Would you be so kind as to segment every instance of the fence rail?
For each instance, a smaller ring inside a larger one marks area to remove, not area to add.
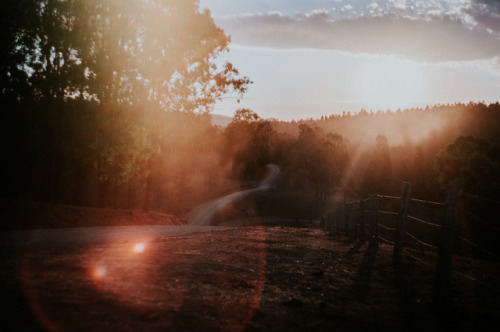
[[[436,270],[435,299],[436,303],[446,303],[449,299],[452,268],[452,257],[454,252],[455,240],[463,241],[494,258],[500,260],[500,256],[493,253],[467,238],[457,233],[458,213],[458,204],[460,196],[478,200],[482,200],[490,204],[500,202],[474,195],[461,193],[459,181],[452,181],[449,186],[444,202],[437,202],[411,198],[411,183],[403,182],[401,190],[401,196],[375,195],[359,201],[353,201],[342,205],[333,213],[323,218],[323,226],[325,230],[345,235],[352,239],[368,240],[370,244],[377,247],[380,241],[394,246],[393,258],[392,263],[400,266],[404,247],[409,245],[418,246],[437,252],[437,261],[433,263],[425,262],[434,266]],[[417,216],[409,212],[410,203],[425,207],[426,211],[430,209],[439,209],[441,217]],[[464,208],[464,212],[479,223],[495,232],[500,232],[500,228],[486,221]],[[399,211],[391,211],[387,204],[380,204],[382,199],[386,203],[390,200],[394,203],[399,200]],[[409,228],[424,230],[426,232],[417,232]],[[430,237],[435,237],[432,242]],[[455,270],[455,274],[459,275]]]

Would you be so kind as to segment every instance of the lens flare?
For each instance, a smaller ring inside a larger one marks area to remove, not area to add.
[[[98,278],[99,279],[105,277],[107,273],[107,268],[104,266],[97,266],[95,270],[94,271],[94,277]]]
[[[145,243],[141,242],[139,242],[134,245],[133,250],[136,253],[143,253],[145,249]]]

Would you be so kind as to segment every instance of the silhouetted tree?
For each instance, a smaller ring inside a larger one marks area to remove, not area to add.
[[[306,172],[307,178],[315,187],[316,196],[325,198],[330,189],[335,186],[340,184],[344,176],[346,169],[349,164],[349,156],[344,138],[341,135],[330,133],[325,134],[322,129],[316,126],[311,126],[304,123],[299,126],[299,135],[297,141],[297,146],[298,156],[296,168],[303,168]]]
[[[387,138],[383,135],[378,135],[376,138],[376,145],[366,170],[363,177],[363,195],[365,196],[369,194],[377,193],[386,194],[392,192],[392,162]]]
[[[3,46],[0,57],[1,104],[13,111],[5,128],[25,127],[22,139],[30,145],[5,146],[4,155],[15,164],[24,164],[26,174],[16,173],[26,179],[42,178],[39,196],[51,201],[62,199],[59,188],[63,184],[68,187],[67,178],[78,178],[74,181],[75,201],[81,186],[81,176],[91,168],[98,182],[98,206],[105,206],[110,188],[129,181],[132,177],[145,176],[147,185],[144,209],[148,211],[156,161],[163,152],[164,141],[172,141],[168,112],[209,112],[214,102],[233,91],[239,98],[251,80],[240,77],[237,70],[229,63],[217,65],[214,60],[227,49],[229,38],[215,25],[208,11],[201,11],[197,0],[176,1],[142,0],[22,0],[8,2],[2,7],[0,40]],[[24,159],[15,149],[23,147],[30,156],[30,161]],[[12,129],[4,133],[6,140],[18,136]]]
[[[223,151],[224,158],[232,163],[232,172],[246,179],[253,178],[259,178],[265,169],[265,165],[271,162],[274,150],[274,145],[273,145],[275,133],[269,121],[266,121],[260,118],[257,113],[248,109],[240,109],[235,112],[233,120],[227,127],[224,132],[224,141],[225,147]]]
[[[500,192],[500,181],[498,176],[500,173],[500,166],[499,147],[492,144],[486,140],[470,136],[466,137],[462,136],[455,140],[453,144],[447,146],[445,150],[438,154],[435,159],[435,170],[438,183],[444,188],[452,179],[460,179],[466,192],[497,197]]]

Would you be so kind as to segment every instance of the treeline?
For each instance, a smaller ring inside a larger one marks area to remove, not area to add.
[[[281,165],[286,182],[282,184],[291,189],[309,190],[324,198],[327,194],[339,193],[351,197],[366,197],[373,193],[397,195],[401,184],[405,180],[413,183],[413,195],[429,199],[441,200],[448,181],[461,178],[465,192],[497,199],[500,198],[500,103],[487,105],[483,103],[439,105],[422,109],[336,115],[315,120],[284,122],[259,120],[257,115],[248,118],[244,126],[239,113],[225,131],[228,142],[233,142],[225,150],[235,162],[234,168],[246,176],[256,169],[261,169],[265,161]],[[254,164],[259,161],[261,168]]]
[[[240,97],[250,82],[229,63],[218,67],[214,59],[227,49],[229,38],[214,23],[208,11],[201,12],[196,0],[171,1],[155,0],[9,0],[2,4],[0,16],[0,105],[3,114],[0,131],[4,184],[1,191],[4,199],[27,199],[78,205],[93,205],[101,207],[132,206],[135,196],[140,195],[144,210],[150,210],[153,195],[169,191],[155,186],[167,177],[179,182],[185,181],[175,172],[188,166],[184,165],[187,154],[193,155],[210,145],[210,119],[206,114],[217,100],[231,92]]]

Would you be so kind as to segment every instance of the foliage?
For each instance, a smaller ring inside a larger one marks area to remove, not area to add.
[[[240,98],[251,82],[248,78],[239,76],[238,70],[228,63],[221,66],[216,64],[217,57],[227,50],[229,39],[221,28],[216,26],[208,11],[200,11],[198,0],[29,0],[9,1],[2,7],[0,39],[4,46],[0,54],[0,104],[9,114],[2,126],[4,142],[17,138],[19,145],[4,143],[1,152],[12,163],[8,170],[18,179],[9,184],[8,191],[17,192],[22,197],[58,202],[74,197],[73,203],[78,204],[83,181],[90,178],[97,181],[97,205],[102,206],[109,205],[109,190],[136,179],[145,179],[148,193],[152,190],[152,173],[156,170],[172,144],[185,145],[185,136],[196,135],[196,130],[205,128],[184,126],[181,122],[187,120],[179,116],[170,116],[180,112],[202,114],[210,111],[214,103],[228,93],[235,92]],[[17,149],[26,149],[32,161],[25,160]],[[23,128],[21,138],[13,129]],[[62,194],[73,189],[74,195]]]
[[[262,120],[254,111],[246,109],[240,109],[235,112],[234,120],[227,126],[224,132],[224,142],[223,157],[232,163],[232,173],[241,175],[245,178],[257,178],[261,176],[265,165],[271,162],[273,150],[272,142],[275,134],[269,121]]]
[[[295,167],[306,171],[307,178],[315,187],[316,195],[325,197],[328,191],[334,187],[340,185],[349,162],[349,156],[344,138],[340,134],[329,133],[325,134],[322,129],[316,126],[310,126],[302,123],[299,127],[299,134],[296,145],[299,156],[298,163]]]
[[[392,187],[392,160],[389,145],[386,136],[382,135],[378,135],[376,138],[376,144],[369,161],[368,167],[363,176],[363,185],[362,190],[363,196],[376,193],[383,194],[388,194],[388,192]]]
[[[482,192],[489,192],[490,197],[497,197],[499,193],[494,188],[500,173],[496,166],[497,162],[497,148],[500,143],[500,103],[488,104],[471,102],[467,104],[460,103],[402,110],[397,112],[385,111],[336,114],[316,120],[311,119],[291,122],[272,121],[273,128],[278,132],[280,137],[289,137],[282,142],[289,154],[299,154],[290,143],[293,137],[304,135],[304,126],[328,133],[334,133],[343,137],[350,162],[344,175],[342,194],[365,197],[372,192],[397,195],[402,181],[409,181],[413,183],[412,192],[418,197],[439,200],[443,198],[445,182],[456,176],[467,182],[471,192],[481,192],[481,188],[491,188]],[[455,171],[454,175],[450,172],[441,172],[436,166],[435,158],[460,136],[471,137],[482,140],[490,146],[488,153],[473,152],[475,148],[468,150],[470,161],[460,161],[460,165],[470,165],[466,167],[459,166],[460,171]],[[310,149],[305,149],[299,158],[306,158],[310,153]]]
[[[500,183],[498,177],[500,173],[500,167],[499,146],[493,145],[486,140],[469,136],[468,137],[460,136],[454,143],[449,145],[435,157],[435,165],[438,182],[441,186],[445,186],[452,180],[457,178],[460,179],[465,190],[470,193],[491,196],[500,193]]]

